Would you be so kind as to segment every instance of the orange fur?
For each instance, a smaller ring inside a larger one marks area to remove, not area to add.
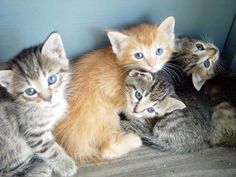
[[[120,132],[120,128],[118,112],[122,110],[124,103],[123,97],[124,87],[124,79],[129,68],[141,68],[145,69],[145,65],[148,65],[148,60],[137,61],[132,58],[133,53],[139,46],[150,48],[153,44],[162,45],[166,50],[166,54],[159,59],[167,62],[169,60],[173,47],[173,41],[164,33],[158,32],[158,26],[154,25],[140,25],[138,26],[129,28],[122,33],[125,35],[130,37],[127,40],[123,41],[120,47],[120,52],[116,55],[112,52],[112,48],[109,46],[86,55],[73,63],[73,73],[71,81],[72,89],[71,93],[72,95],[69,99],[69,111],[65,119],[60,122],[55,129],[54,133],[58,141],[73,158],[78,161],[91,160],[95,158],[111,159],[122,155],[137,147],[141,146],[141,140],[137,135],[129,134],[123,134]]]

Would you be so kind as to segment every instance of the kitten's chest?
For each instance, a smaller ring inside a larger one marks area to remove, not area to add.
[[[29,130],[27,129],[33,129],[31,128],[40,129],[49,130],[53,128],[53,127],[63,116],[66,110],[67,106],[67,105],[65,100],[61,100],[60,102],[54,105],[48,106],[49,107],[40,108],[33,110],[30,112],[28,112],[26,111],[25,119],[21,120],[21,122],[22,126],[26,127],[27,131]]]
[[[42,115],[42,120],[45,119],[45,120],[49,120],[50,125],[52,126],[62,118],[66,110],[67,106],[66,102],[63,99],[61,102],[55,105],[44,109],[40,111]]]

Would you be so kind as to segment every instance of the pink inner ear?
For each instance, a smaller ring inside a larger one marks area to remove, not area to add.
[[[164,32],[170,35],[174,33],[175,20],[174,17],[170,17],[166,18],[159,26],[159,29]]]
[[[112,47],[114,53],[117,54],[119,53],[122,47],[122,43],[129,37],[119,32],[108,32],[108,36],[111,43]]]

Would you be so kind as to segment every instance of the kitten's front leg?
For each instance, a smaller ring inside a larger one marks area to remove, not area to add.
[[[60,176],[67,177],[75,175],[76,171],[77,171],[77,167],[75,163],[66,153],[63,148],[54,141],[54,139],[50,139],[43,143],[41,149],[40,149],[35,152],[38,156],[46,161],[53,170],[54,172],[59,174]]]

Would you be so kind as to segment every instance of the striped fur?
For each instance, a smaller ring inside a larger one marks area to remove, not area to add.
[[[194,86],[197,90],[200,90],[204,83],[208,80],[214,77],[215,77],[217,68],[221,69],[221,64],[219,60],[219,49],[212,43],[208,42],[198,39],[184,37],[182,38],[177,38],[175,41],[175,51],[171,60],[169,64],[167,64],[168,70],[170,72],[174,69],[175,71],[176,67],[181,70],[179,72],[183,72],[187,75],[192,77],[192,82]],[[207,59],[209,62],[209,67],[204,67],[204,63]],[[197,45],[202,45],[203,48],[200,51],[197,47]]]
[[[75,163],[55,141],[52,134],[52,130],[56,122],[60,120],[64,114],[67,108],[67,103],[65,97],[65,91],[69,78],[69,71],[68,59],[66,58],[60,36],[56,33],[52,33],[43,45],[32,47],[24,50],[8,63],[9,69],[0,71],[0,84],[7,89],[10,96],[0,99],[0,142],[1,146],[0,151],[0,174],[7,177],[11,176],[38,177],[49,177],[53,171],[61,176],[71,176],[75,174],[76,170]],[[32,96],[26,95],[26,88],[34,88],[37,92]],[[48,78],[52,75],[57,75],[57,81],[53,84],[49,85]]]
[[[211,146],[227,146],[236,147],[236,95],[235,84],[236,78],[234,74],[224,74],[226,75],[219,76],[214,79],[213,79],[206,83],[206,87],[204,87],[204,93],[209,97],[211,105],[212,111],[212,120],[214,128],[214,129],[210,137],[209,142]]]
[[[152,79],[145,79],[144,73],[130,76],[127,77],[126,84],[127,109],[125,113],[128,120],[122,120],[121,125],[124,131],[133,132],[141,136],[144,143],[151,145],[159,150],[175,152],[189,152],[198,150],[203,147],[203,146],[207,140],[212,128],[209,109],[206,103],[205,97],[204,97],[192,88],[178,89],[175,92],[171,84],[163,74],[157,73],[156,77]],[[133,96],[135,91],[139,91],[143,95],[142,99],[138,100]],[[156,111],[153,113],[147,113],[147,107],[153,107]],[[176,99],[180,99],[188,106],[184,109],[180,102],[176,102]],[[165,101],[170,98],[172,98],[172,102]],[[138,112],[137,105],[139,108],[140,112]]]

